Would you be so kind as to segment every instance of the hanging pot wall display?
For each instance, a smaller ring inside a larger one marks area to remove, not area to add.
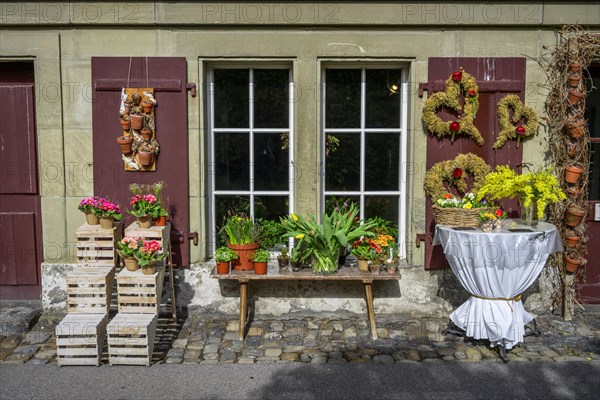
[[[157,167],[157,159],[160,148],[156,138],[155,112],[157,105],[154,95],[154,88],[123,88],[121,96],[120,113],[120,123],[123,130],[122,135],[116,139],[122,153],[121,157],[124,163],[124,169],[127,171],[156,171]]]

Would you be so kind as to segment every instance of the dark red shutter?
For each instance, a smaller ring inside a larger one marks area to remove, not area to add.
[[[189,266],[189,245],[188,236],[189,226],[187,104],[186,82],[187,72],[187,60],[181,57],[92,57],[93,103],[92,107],[93,121],[94,194],[107,196],[119,202],[124,211],[129,207],[129,196],[128,185],[134,182],[148,184],[161,180],[168,183],[162,198],[169,203],[172,212],[170,218],[172,222],[171,241],[175,265],[182,266]],[[126,86],[133,87],[154,87],[157,102],[156,117],[157,139],[160,145],[160,152],[157,162],[157,170],[152,172],[125,171],[116,139],[123,131],[119,122],[119,109],[121,89]],[[134,219],[124,212],[125,226],[129,225]]]
[[[446,80],[450,75],[461,67],[476,78],[480,91],[480,106],[475,122],[485,141],[484,146],[478,146],[473,140],[458,136],[452,144],[450,137],[440,139],[427,133],[427,151],[426,170],[430,169],[437,162],[453,159],[458,154],[471,152],[483,158],[489,165],[509,165],[513,168],[521,163],[522,157],[522,146],[516,150],[516,141],[508,141],[499,151],[494,151],[492,147],[498,133],[497,110],[497,103],[504,96],[511,93],[519,95],[523,102],[525,93],[525,58],[453,58],[436,57],[428,59],[428,82],[426,88],[429,95],[435,92],[444,90]],[[425,261],[425,269],[440,269],[448,266],[444,255],[440,246],[431,246],[435,225],[432,218],[431,201],[427,198],[426,205]],[[516,211],[517,205],[515,201],[503,203],[506,208]],[[450,114],[440,116],[450,119]]]

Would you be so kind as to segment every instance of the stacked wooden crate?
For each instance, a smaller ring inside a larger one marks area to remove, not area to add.
[[[67,316],[56,326],[57,356],[57,365],[100,365],[102,350],[105,337],[112,294],[115,271],[118,260],[116,253],[116,243],[121,237],[121,225],[117,223],[113,229],[103,229],[98,225],[83,224],[76,232],[77,240],[77,267],[67,275]]]
[[[118,313],[107,326],[109,352],[109,364],[114,365],[118,364],[135,365],[150,365],[151,362],[162,292],[166,261],[158,263],[154,274],[146,275],[141,270],[131,271],[124,269],[116,275]],[[125,229],[125,236],[137,236],[142,237],[146,240],[158,240],[162,251],[168,254],[170,250],[170,224],[163,227],[153,226],[147,229],[141,228],[135,222]]]

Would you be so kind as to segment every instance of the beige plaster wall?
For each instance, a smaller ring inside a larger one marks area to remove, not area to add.
[[[383,2],[309,4],[305,3],[198,3],[190,4],[154,2],[110,3],[75,2],[71,3],[2,3],[0,7],[0,60],[31,59],[35,61],[37,107],[37,124],[45,250],[45,262],[70,262],[74,232],[83,219],[76,206],[80,199],[93,193],[91,111],[91,56],[184,56],[188,61],[188,80],[198,83],[198,97],[188,96],[190,229],[201,232],[200,244],[204,242],[206,194],[204,147],[205,123],[203,90],[205,69],[213,63],[222,61],[279,60],[293,65],[297,100],[295,104],[295,164],[300,173],[296,183],[295,211],[303,213],[319,212],[319,101],[315,88],[319,87],[321,63],[330,60],[399,63],[409,68],[408,143],[408,190],[407,240],[411,264],[422,266],[423,250],[411,248],[416,234],[424,230],[424,197],[422,187],[425,159],[425,138],[420,117],[424,99],[416,96],[418,83],[426,81],[428,56],[517,56],[540,57],[543,45],[551,45],[556,41],[553,29],[564,23],[596,24],[591,28],[598,30],[600,7],[592,2],[562,2],[471,3],[466,5],[439,3],[416,3],[394,4]],[[546,79],[535,61],[527,61],[527,103],[542,113],[545,94],[540,87]],[[541,130],[539,137],[524,144],[524,158],[535,163],[544,163],[545,138]],[[191,261],[202,261],[205,256],[203,247],[192,247]],[[126,40],[134,35],[145,40]]]

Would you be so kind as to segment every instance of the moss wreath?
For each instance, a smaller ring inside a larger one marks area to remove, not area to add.
[[[428,130],[439,138],[446,136],[451,136],[453,141],[456,134],[464,134],[472,138],[481,147],[484,143],[484,139],[473,123],[477,113],[479,105],[478,99],[479,93],[478,86],[474,77],[464,71],[462,66],[459,71],[455,71],[445,82],[445,91],[435,93],[426,100],[423,110],[423,120]],[[462,115],[455,121],[444,121],[435,114],[442,107],[454,110],[458,112],[463,111]],[[461,95],[466,96],[464,107],[460,104]]]
[[[539,118],[536,112],[533,108],[523,105],[520,99],[517,95],[512,94],[506,96],[499,101],[497,108],[499,125],[500,131],[496,140],[493,146],[494,150],[497,150],[503,146],[508,139],[517,139],[517,149],[521,140],[536,134],[539,126]],[[513,108],[512,124],[509,114],[509,108]],[[524,124],[516,127],[512,125],[518,123],[523,118]]]
[[[476,192],[484,184],[486,175],[492,169],[483,159],[472,153],[460,154],[452,160],[448,160],[436,163],[427,172],[425,176],[424,189],[427,195],[435,202],[449,192],[444,185],[444,181],[455,187],[462,194],[467,193],[467,182],[465,179],[465,173],[470,174],[473,178],[473,183],[470,191]]]

